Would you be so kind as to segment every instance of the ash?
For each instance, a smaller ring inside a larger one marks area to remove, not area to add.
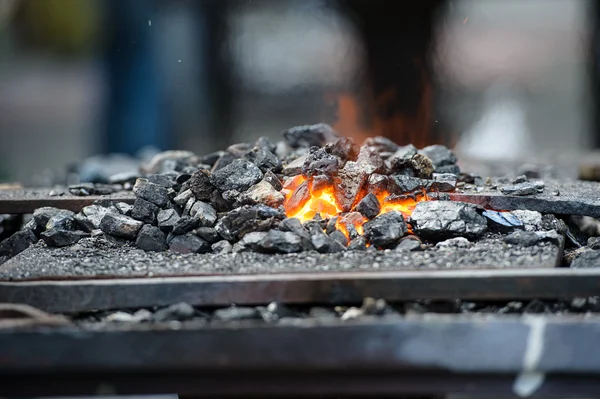
[[[454,192],[468,184],[473,187],[484,186],[483,179],[461,173],[455,154],[441,144],[418,149],[411,145],[401,147],[382,137],[370,138],[360,147],[350,139],[341,137],[327,124],[294,127],[282,133],[283,139],[275,144],[262,137],[254,143],[235,144],[220,152],[199,156],[187,151],[169,151],[158,154],[135,174],[128,173],[111,176],[104,185],[85,183],[70,187],[69,191],[78,195],[109,194],[118,189],[130,189],[136,197],[133,206],[108,197],[84,208],[78,213],[48,207],[37,209],[32,218],[23,228],[0,243],[1,277],[14,279],[63,276],[140,275],[164,275],[186,273],[268,273],[272,271],[471,267],[515,267],[554,266],[563,246],[564,224],[551,215],[518,211],[500,214],[466,202],[443,201],[445,192]],[[524,197],[544,193],[544,182],[520,176],[497,184],[502,195]]]

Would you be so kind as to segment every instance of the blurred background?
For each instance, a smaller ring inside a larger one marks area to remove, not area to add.
[[[39,170],[62,167],[94,155],[118,153],[122,162],[165,149],[184,149],[203,154],[264,135],[278,141],[280,132],[294,125],[328,122],[345,135],[361,138],[376,134],[386,135],[403,145],[412,142],[420,146],[437,143],[451,145],[466,159],[485,159],[499,162],[582,154],[597,145],[596,100],[597,89],[596,4],[589,0],[433,0],[414,2],[351,0],[0,0],[0,181],[34,182]]]

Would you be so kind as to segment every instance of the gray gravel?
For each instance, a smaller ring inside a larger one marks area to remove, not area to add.
[[[178,254],[167,252],[145,252],[130,246],[120,247],[107,241],[102,237],[85,238],[73,246],[64,248],[49,248],[41,241],[0,266],[0,280],[11,280],[76,277],[120,276],[125,277],[194,274],[256,274],[263,273],[368,270],[472,268],[478,267],[499,268],[554,267],[562,255],[558,246],[550,242],[543,242],[526,248],[507,244],[500,239],[488,237],[467,247],[447,247],[429,248],[424,251],[411,252],[390,250],[382,251],[352,251],[341,253],[320,254],[315,252],[307,252],[295,254],[271,255],[250,252],[233,254]]]

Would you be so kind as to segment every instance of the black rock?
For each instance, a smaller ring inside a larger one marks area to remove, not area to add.
[[[271,253],[294,253],[301,252],[304,248],[301,237],[291,232],[285,232],[277,230],[270,230],[262,240],[258,244],[258,249],[260,252]]]
[[[264,174],[263,180],[269,183],[275,190],[280,191],[281,191],[283,187],[281,182],[277,176],[271,171],[266,171]]]
[[[143,178],[139,178],[136,182],[133,188],[133,192],[137,198],[140,198],[152,203],[161,208],[165,207],[169,201],[168,194],[168,190],[164,187],[154,183],[152,183],[147,179]]]
[[[393,175],[389,177],[388,185],[388,189],[391,194],[408,194],[428,189],[428,181],[419,178],[403,175]]]
[[[271,142],[269,138],[264,136],[260,136],[256,141],[254,145],[254,147],[269,151],[275,153],[276,146],[275,144]]]
[[[226,212],[232,209],[232,208],[227,200],[224,199],[222,195],[219,191],[215,189],[212,193],[210,199],[210,204],[219,212]]]
[[[359,148],[351,138],[342,137],[334,143],[329,143],[326,147],[327,152],[341,159],[344,163],[347,161],[356,161],[359,152]]]
[[[344,246],[345,247],[349,246],[348,245],[348,239],[341,231],[336,229],[332,233],[328,234],[330,238],[338,242]]]
[[[95,188],[93,183],[81,183],[77,184],[69,185],[68,190],[70,194],[78,196],[87,196],[91,195],[95,193]]]
[[[334,216],[328,220],[327,221],[325,229],[325,233],[329,235],[335,231],[336,231],[337,227],[337,225],[336,227],[339,218],[338,216]]]
[[[371,219],[378,215],[381,209],[379,201],[375,195],[371,193],[369,193],[359,202],[355,208],[355,211],[359,212],[367,218]]]
[[[338,157],[328,153],[325,148],[311,147],[308,156],[305,160],[301,170],[305,176],[323,175],[330,176],[336,174],[339,168],[340,161]]]
[[[66,231],[72,231],[76,230],[79,226],[74,217],[73,212],[68,211],[59,213],[51,217],[46,225],[46,230],[52,229]]]
[[[81,212],[77,214],[76,214],[74,218],[76,222],[79,229],[85,232],[91,233],[93,230],[97,230],[96,226],[94,226],[92,222]]]
[[[169,173],[161,174],[153,174],[146,176],[149,182],[156,184],[168,189],[176,187],[178,185],[177,178],[179,174],[174,172]]]
[[[13,234],[9,237],[1,242],[0,243],[0,256],[4,256],[10,258],[15,256],[26,249],[31,245],[37,242],[38,239],[32,230],[28,229],[23,229]]]
[[[333,177],[334,183],[334,197],[337,203],[343,212],[349,212],[357,200],[358,196],[365,184],[368,176],[364,168],[360,167],[357,162],[348,161],[343,168],[338,171],[338,175]]]
[[[511,185],[507,185],[500,188],[500,190],[503,194],[507,195],[522,196],[535,194],[539,191],[534,184],[529,182],[522,183]]]
[[[199,236],[199,237],[212,244],[217,242],[221,239],[220,238],[216,230],[212,227],[200,227],[195,230],[194,233]]]
[[[110,235],[131,240],[135,239],[139,231],[142,227],[143,223],[130,217],[124,215],[108,213],[102,219],[99,227],[104,232]]]
[[[537,299],[534,299],[527,304],[523,310],[523,313],[530,314],[546,314],[551,312],[550,308],[543,302]]]
[[[134,184],[137,179],[137,178],[141,177],[139,173],[138,172],[134,172],[128,171],[130,172],[123,172],[115,174],[110,176],[108,180],[108,183],[113,184],[125,184],[127,183]]]
[[[250,205],[261,204],[275,208],[283,205],[285,198],[283,194],[272,186],[269,182],[262,180],[237,197],[237,202],[241,205]],[[225,193],[223,193],[224,197]]]
[[[388,169],[391,174],[395,174],[404,175],[422,178],[430,178],[434,170],[434,167],[431,160],[423,154],[419,153],[413,145],[408,145],[399,148],[388,158],[386,162]]]
[[[177,196],[174,197],[173,202],[177,205],[182,208],[188,203],[190,199],[195,198],[193,193],[192,193],[191,189],[181,191]]]
[[[212,173],[210,177],[210,183],[221,191],[231,190],[244,191],[262,179],[262,173],[258,167],[252,163],[248,161],[237,159],[227,166]]]
[[[232,306],[232,307],[220,309],[216,310],[213,315],[214,318],[221,321],[237,321],[242,320],[261,319],[262,317],[260,313],[256,308],[248,307],[240,307]]]
[[[434,171],[437,173],[454,173],[446,171],[441,167],[446,166],[455,166],[457,161],[456,157],[451,150],[446,147],[442,145],[432,145],[419,150],[419,154],[420,153],[428,157],[431,161],[434,167]],[[458,174],[460,171],[455,173]]]
[[[396,246],[395,250],[400,251],[412,252],[413,251],[418,251],[422,249],[422,245],[421,241],[417,238],[413,236],[409,236],[400,240],[399,244]]]
[[[205,253],[211,251],[211,246],[208,242],[204,240],[192,233],[187,234],[174,236],[169,243],[169,247],[170,251],[181,254],[196,253]]]
[[[275,322],[280,320],[284,318],[294,317],[298,317],[298,314],[287,307],[283,304],[278,302],[271,302],[264,310],[262,313],[262,317],[264,321],[269,322]]]
[[[133,205],[122,202],[119,202],[115,204],[115,207],[119,212],[120,213],[124,215],[130,216],[133,209]]]
[[[543,236],[535,232],[529,231],[515,231],[504,238],[504,241],[509,244],[522,246],[525,247],[529,247],[535,245],[543,240]]]
[[[373,246],[377,247],[387,247],[396,244],[401,237],[407,232],[407,227],[401,213],[396,211],[391,211],[378,216],[367,222],[363,225],[364,231],[364,235]]]
[[[204,155],[199,157],[199,161],[201,164],[205,164],[210,166],[212,167],[222,155],[223,155],[224,151],[217,151],[212,153]]]
[[[212,172],[218,171],[219,170],[227,166],[233,162],[235,160],[239,158],[227,151],[226,151],[222,153],[222,154],[215,163],[212,168]]]
[[[309,154],[305,154],[298,157],[292,161],[284,165],[282,170],[282,174],[286,176],[295,176],[301,174],[305,163],[309,156]]]
[[[449,173],[435,173],[431,176],[433,177],[433,182],[430,188],[435,191],[446,192],[450,192],[455,190],[457,183],[457,175]]]
[[[292,232],[297,235],[310,241],[310,235],[308,231],[302,224],[300,220],[296,218],[285,218],[279,225],[279,229],[282,231],[287,231]]]
[[[91,222],[95,229],[100,228],[100,224],[105,215],[112,213],[117,213],[111,208],[102,206],[94,204],[94,205],[87,206],[82,209],[82,212],[89,221]]]
[[[590,249],[595,250],[600,250],[600,237],[590,237],[587,242],[587,245]]]
[[[148,251],[153,251],[158,252],[166,250],[168,248],[165,235],[160,228],[147,224],[140,229],[135,242],[136,247],[143,250]]]
[[[377,174],[373,174],[369,176],[367,183],[367,190],[368,192],[376,195],[385,192],[387,192],[389,183],[389,177],[385,175]]]
[[[36,225],[42,227],[40,228],[45,228],[48,222],[52,217],[60,214],[74,216],[74,212],[62,209],[50,207],[43,207],[35,210],[33,214],[33,220],[35,220]],[[88,208],[87,206],[83,209]]]
[[[367,248],[367,241],[365,237],[360,236],[351,240],[347,248],[350,251],[365,251]]]
[[[181,321],[186,321],[192,319],[196,315],[196,311],[189,303],[181,302],[158,310],[155,312],[152,318],[154,322]]]
[[[136,198],[132,210],[131,215],[134,219],[150,224],[156,224],[157,216],[160,210],[158,206],[153,203],[148,201],[141,198]]]
[[[204,170],[200,170],[192,174],[191,178],[187,182],[193,195],[197,200],[206,201],[210,200],[212,194],[216,189],[210,181],[210,173]],[[186,203],[189,198],[189,194],[181,192],[180,196],[186,197],[188,199],[180,198],[179,201],[175,200],[176,203]]]
[[[229,242],[225,240],[222,240],[212,244],[211,248],[213,253],[222,254],[230,253],[233,251],[233,247]]]
[[[78,231],[60,230],[52,228],[41,233],[41,237],[44,242],[50,247],[63,247],[72,245],[76,243],[80,240],[85,237],[89,237],[91,235],[82,231]]]
[[[311,240],[312,244],[316,250],[320,253],[334,253],[346,251],[346,247],[337,241],[328,236],[321,229],[315,228],[311,230]]]
[[[169,232],[172,231],[175,226],[180,219],[181,218],[178,214],[174,209],[166,209],[158,211],[157,218],[158,227],[165,231]]]
[[[386,169],[385,164],[383,160],[379,154],[368,147],[363,145],[360,149],[356,162],[360,170],[362,170],[366,175],[370,175],[374,173],[385,173]]]
[[[385,137],[381,136],[368,137],[364,142],[364,146],[368,146],[373,150],[380,153],[383,152],[394,152],[400,147],[391,140]]]
[[[282,166],[281,162],[277,156],[270,151],[265,149],[255,148],[246,154],[245,158],[253,163],[264,173],[268,171],[278,172],[281,170]]]
[[[388,306],[387,302],[383,299],[376,299],[368,297],[364,299],[361,307],[363,314],[367,315],[380,316],[385,314],[394,313],[394,311]]]
[[[266,236],[267,232],[251,232],[244,235],[233,247],[233,252],[237,252],[258,251],[258,245],[263,239]]]
[[[209,204],[201,201],[197,201],[191,208],[190,212],[190,216],[194,217],[200,220],[200,227],[212,227],[215,223],[217,219],[217,213],[215,209]]]
[[[172,233],[175,235],[180,235],[188,233],[197,228],[201,226],[201,222],[199,218],[190,216],[183,216],[178,220],[173,227]]]
[[[487,219],[479,214],[476,207],[472,204],[450,201],[425,201],[417,204],[411,216],[410,221],[415,233],[420,237],[436,241],[442,240],[455,237],[476,238],[480,237],[487,229]]]
[[[585,250],[575,258],[572,262],[570,266],[572,268],[595,268],[600,267],[600,250]]]
[[[488,224],[492,230],[493,230],[505,233],[524,228],[523,222],[516,216],[511,212],[499,212],[490,210],[486,210],[481,214],[488,219]]]
[[[434,171],[437,173],[444,174],[453,174],[457,175],[461,173],[460,167],[457,165],[441,165],[443,166],[439,166],[435,167]]]
[[[318,124],[298,126],[290,128],[282,133],[284,138],[291,148],[297,148],[302,147],[309,148],[313,146],[324,147],[327,143],[336,141],[339,135],[332,127],[323,123]]]
[[[218,221],[215,227],[217,231],[224,239],[232,241],[237,240],[249,232],[258,231],[266,231],[278,226],[279,222],[285,218],[285,214],[280,210],[275,209],[262,205],[258,205],[250,206],[246,205],[228,212],[223,218]]]

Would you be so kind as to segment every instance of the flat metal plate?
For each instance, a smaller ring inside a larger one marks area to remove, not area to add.
[[[476,317],[430,315],[407,318],[364,319],[350,322],[332,321],[304,321],[294,325],[270,325],[240,322],[216,327],[183,324],[167,325],[141,325],[94,331],[71,327],[5,331],[0,332],[0,384],[4,395],[36,396],[66,394],[119,394],[176,392],[180,394],[208,395],[213,394],[319,394],[466,393],[526,394],[530,395],[600,393],[597,379],[600,373],[600,348],[589,343],[597,341],[600,319],[544,317]]]
[[[134,195],[130,192],[125,192],[108,195],[75,196],[67,194],[59,196],[50,196],[51,188],[33,188],[31,189],[0,189],[0,213],[7,214],[29,214],[34,212],[37,208],[49,206],[78,212],[84,207],[90,205],[95,201],[99,199],[107,199],[129,203],[133,203],[135,199]]]
[[[484,191],[466,190],[449,194],[451,200],[473,203],[488,209],[501,210],[529,210],[553,214],[578,215],[600,218],[600,183],[583,181],[544,181],[546,185],[543,193],[525,196],[504,195],[498,190],[491,190],[484,187]],[[559,195],[552,195],[555,191]]]
[[[255,305],[278,301],[288,304],[330,304],[335,305],[360,303],[364,297],[384,298],[390,301],[401,301],[424,299],[512,300],[521,299],[565,299],[598,295],[600,291],[600,269],[532,269],[528,270],[465,270],[445,271],[355,272],[219,276],[63,281],[15,282],[0,282],[0,302],[27,304],[49,312],[70,313],[98,310],[165,306],[184,301],[197,306]]]

